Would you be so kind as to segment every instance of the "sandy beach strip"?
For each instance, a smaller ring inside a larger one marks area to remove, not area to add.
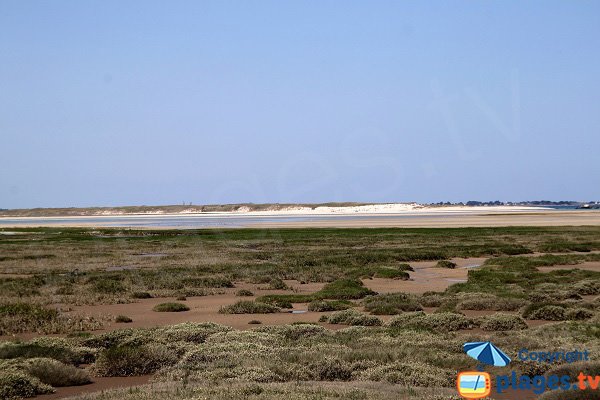
[[[319,227],[327,228],[396,227],[488,227],[515,226],[600,226],[600,210],[557,210],[538,207],[503,206],[461,207],[427,207],[404,204],[380,204],[371,206],[299,208],[273,211],[253,211],[159,214],[126,214],[82,216],[22,217],[0,217],[0,228],[30,227],[112,227],[144,229],[254,228],[290,228]]]

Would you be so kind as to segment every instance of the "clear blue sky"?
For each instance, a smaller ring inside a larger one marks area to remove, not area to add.
[[[101,205],[256,202],[407,201],[565,199],[600,199],[600,1],[161,1],[0,1],[0,208]]]

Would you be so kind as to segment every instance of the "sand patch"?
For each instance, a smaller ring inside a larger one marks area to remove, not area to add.
[[[410,273],[410,279],[405,281],[401,280],[394,280],[383,278],[376,278],[363,280],[365,286],[380,293],[402,292],[420,294],[429,291],[443,291],[448,287],[453,284],[467,281],[468,270],[480,267],[488,258],[456,258],[451,260],[457,264],[456,269],[440,268],[435,267],[437,261],[422,261],[410,263],[414,270]]]
[[[549,272],[559,270],[566,270],[577,269],[598,272],[600,272],[600,262],[596,261],[587,261],[579,264],[569,265],[558,265],[546,267],[538,267],[539,272]]]
[[[50,394],[37,396],[34,398],[45,400],[57,399],[103,391],[110,389],[132,387],[147,384],[152,376],[150,375],[145,375],[143,376],[119,377],[93,377],[93,382],[87,385],[63,387],[55,388],[57,392]]]

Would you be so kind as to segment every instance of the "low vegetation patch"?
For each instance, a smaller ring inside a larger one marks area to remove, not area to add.
[[[131,295],[132,298],[137,299],[147,299],[152,298],[152,295],[150,293],[146,292],[133,292]]]
[[[435,266],[439,268],[447,268],[452,269],[456,268],[457,264],[451,261],[447,260],[441,260],[437,262]]]
[[[373,275],[374,277],[379,278],[391,279],[408,280],[410,277],[409,273],[404,270],[397,269],[393,268],[382,267],[377,269]]]
[[[169,303],[162,303],[157,305],[153,307],[153,311],[158,312],[180,312],[189,311],[190,309],[187,305],[180,303],[176,303],[173,302]]]
[[[454,331],[473,328],[474,324],[472,320],[460,314],[444,312],[442,313],[428,314],[420,311],[406,313],[393,317],[388,322],[386,325],[391,328],[410,328],[425,329],[440,332]]]
[[[254,293],[251,291],[247,289],[241,289],[236,292],[236,296],[243,297],[247,297],[254,296]]]
[[[67,340],[60,338],[50,338],[45,337],[32,340],[28,342],[4,342],[0,343],[0,359],[8,359],[49,358],[54,359],[66,364],[79,365],[93,362],[95,355],[94,349],[83,346],[75,345]]]
[[[134,321],[130,318],[130,317],[122,315],[119,315],[115,317],[115,322],[118,323],[130,323]]]
[[[382,325],[382,321],[377,317],[364,314],[352,309],[336,312],[327,317],[326,322],[333,324],[337,324],[355,326],[378,326]]]
[[[259,297],[256,301],[272,304],[278,301],[285,301],[291,303],[308,303],[315,300],[321,300],[325,299],[334,300],[343,300],[360,299],[366,296],[376,294],[375,292],[365,287],[363,283],[357,279],[342,279],[326,284],[321,290],[311,294],[268,295]]]
[[[33,397],[42,394],[53,393],[54,389],[50,386],[41,382],[40,380],[22,371],[15,369],[4,369],[0,371],[0,398],[9,400],[14,399],[19,399]]]
[[[404,293],[394,293],[390,294],[381,294],[367,297],[363,300],[363,304],[366,311],[376,315],[395,315],[402,312],[413,311],[421,311],[422,307],[414,296]]]
[[[179,356],[176,352],[164,345],[159,345],[150,344],[141,346],[135,345],[124,345],[111,347],[106,349],[101,352],[94,366],[94,371],[100,376],[131,376],[142,375],[152,373],[163,367],[175,364]]]
[[[48,334],[69,333],[73,332],[100,329],[103,325],[103,321],[92,317],[88,317],[77,315],[63,315],[56,310],[32,303],[17,302],[13,303],[0,303],[0,335],[12,334],[26,332],[32,332]]]
[[[274,278],[270,280],[269,285],[269,289],[274,290],[285,290],[289,289],[288,285],[282,280],[278,278]]]
[[[56,360],[47,358],[33,358],[19,363],[18,367],[30,375],[35,377],[44,383],[54,387],[72,386],[88,384],[91,380],[89,373],[83,369],[75,367],[71,365],[64,364]]]
[[[528,328],[528,327],[524,319],[517,315],[511,314],[498,313],[483,317],[478,321],[480,328],[486,331],[504,331],[523,330]]]
[[[486,293],[468,293],[458,298],[457,309],[462,310],[478,310],[501,311],[515,311],[527,305],[527,300],[516,298],[505,298]]]
[[[226,314],[257,314],[276,313],[280,311],[279,307],[269,304],[258,302],[241,300],[231,305],[225,306],[220,308],[219,313]]]

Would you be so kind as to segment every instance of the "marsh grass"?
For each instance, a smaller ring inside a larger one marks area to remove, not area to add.
[[[326,284],[321,290],[311,294],[267,295],[259,297],[256,301],[272,304],[279,301],[283,301],[291,303],[308,303],[312,301],[328,299],[331,300],[343,300],[360,299],[366,296],[377,294],[373,291],[365,287],[361,281],[356,279],[342,279]]]
[[[327,318],[326,322],[333,324],[337,324],[355,326],[382,326],[382,321],[377,317],[364,314],[352,309],[348,309],[341,311],[335,312],[325,318]]]
[[[177,359],[177,354],[164,346],[158,345],[144,345],[140,346],[132,345],[124,345],[107,348],[101,352],[94,366],[94,372],[100,376],[129,376],[142,375],[152,373],[161,368],[166,367],[175,363]]]
[[[269,394],[273,387],[289,387],[288,398],[303,398],[299,386],[319,389],[306,399],[314,399],[315,393],[324,393],[329,382],[352,382],[338,388],[363,387],[362,398],[451,399],[457,369],[472,367],[472,360],[462,350],[462,344],[472,338],[448,332],[464,326],[460,315],[431,314],[424,318],[421,312],[408,312],[391,319],[403,318],[403,323],[386,326],[353,326],[333,332],[319,325],[309,324],[274,326],[261,326],[249,331],[237,331],[217,324],[193,323],[150,329],[126,329],[105,333],[88,338],[52,339],[52,343],[81,348],[87,346],[95,348],[98,355],[91,369],[101,376],[126,376],[155,373],[152,393],[143,388],[130,391],[123,399],[152,399],[159,395],[161,387],[175,381],[179,382],[178,391],[170,394],[166,399],[183,400],[189,394],[194,399],[211,388],[218,389],[219,396],[233,393],[226,388],[241,387],[240,392],[231,398],[244,398],[254,393]],[[485,336],[509,353],[524,347],[562,346],[566,348],[585,348],[592,352],[600,351],[600,331],[592,323],[578,322],[547,325],[536,328],[526,334],[517,330],[509,333],[489,331]],[[357,316],[377,318],[350,310],[334,313],[339,321],[350,321]],[[114,398],[116,391],[103,394],[105,399]],[[282,398],[284,392],[276,391],[272,398]],[[347,399],[347,392],[334,392]],[[35,379],[30,374],[24,374],[26,379]],[[293,386],[280,386],[288,383]]]
[[[473,368],[472,360],[461,351],[464,341],[489,340],[512,354],[522,348],[585,348],[594,353],[600,352],[599,301],[582,300],[582,296],[600,294],[600,273],[574,269],[545,272],[542,267],[600,260],[600,254],[582,252],[600,250],[600,227],[503,228],[412,229],[137,230],[133,229],[15,229],[36,235],[0,235],[0,267],[5,272],[36,276],[0,278],[2,332],[26,331],[71,333],[68,339],[47,338],[21,343],[0,344],[0,362],[51,357],[66,365],[91,364],[98,375],[121,376],[155,373],[155,387],[89,395],[85,398],[134,400],[199,398],[232,399],[260,398],[329,399],[456,399],[453,379],[459,369]],[[150,329],[123,329],[108,333],[78,335],[73,332],[94,330],[92,323],[68,322],[62,313],[46,306],[55,303],[70,304],[124,303],[139,298],[201,295],[232,288],[235,281],[269,285],[273,279],[327,283],[323,289],[313,294],[291,293],[263,297],[237,308],[243,312],[293,303],[311,303],[315,311],[350,307],[361,299],[372,313],[400,313],[383,326],[379,318],[350,309],[337,311],[323,319],[353,325],[335,332],[318,325],[259,326],[248,332],[210,323],[190,323]],[[447,260],[459,257],[493,257],[482,268],[469,270],[467,282],[454,285],[444,292],[418,295],[377,295],[362,284],[360,278],[404,279],[411,270],[406,262]],[[523,327],[520,317],[496,315],[474,320],[458,313],[462,309],[540,312],[545,306],[560,307],[568,320],[525,330],[504,331]],[[52,389],[26,370],[13,368],[0,371],[0,397],[17,392],[30,395]],[[407,311],[419,306],[439,308],[435,314]],[[557,251],[565,254],[520,257],[535,251]],[[145,253],[163,253],[162,257],[140,257]],[[484,333],[467,330],[477,326],[485,327]],[[122,266],[128,269],[110,271],[106,268]]]
[[[15,369],[7,369],[0,371],[0,398],[9,400],[27,398],[42,394],[53,393],[54,389],[50,386],[41,382],[40,380],[26,373],[26,372]]]
[[[432,260],[446,260],[457,257],[506,256],[544,250],[565,250],[564,261],[572,261],[571,257],[579,257],[576,262],[598,259],[598,254],[571,253],[578,249],[600,250],[600,231],[597,227],[529,228],[510,227],[506,228],[408,229],[383,228],[379,229],[278,229],[266,231],[249,229],[220,231],[214,230],[158,230],[62,228],[10,228],[18,234],[0,236],[0,246],[4,255],[0,260],[0,266],[5,272],[26,273],[36,270],[36,276],[27,277],[0,278],[0,293],[11,298],[19,297],[38,302],[50,301],[56,295],[61,296],[59,302],[69,304],[122,303],[136,297],[135,292],[145,292],[163,296],[174,296],[209,289],[231,288],[234,280],[269,284],[272,278],[283,280],[294,279],[301,282],[328,282],[337,280],[376,277],[387,279],[406,279],[410,269],[407,261]],[[140,257],[152,253],[165,254],[160,257]],[[107,267],[120,268],[125,270],[105,271]]]
[[[189,311],[190,309],[187,305],[180,303],[170,302],[172,303],[161,303],[153,307],[153,311],[158,312],[182,312]]]
[[[456,263],[453,262],[448,260],[441,260],[437,262],[435,266],[438,268],[445,268],[452,269],[456,268]]]
[[[423,312],[419,311],[406,313],[393,317],[387,322],[386,326],[393,328],[412,328],[429,330],[437,332],[444,332],[461,330],[473,328],[475,324],[472,319],[460,314],[446,312],[431,314],[426,314]]]
[[[528,328],[528,326],[524,319],[517,315],[511,314],[498,313],[482,317],[476,321],[480,328],[485,331],[506,331],[523,330]]]
[[[363,300],[363,304],[366,311],[376,315],[395,315],[403,312],[412,311],[420,311],[423,309],[416,298],[417,297],[404,293],[393,293],[391,294],[381,294],[367,297]]]
[[[219,313],[226,314],[257,314],[276,313],[280,311],[279,307],[269,304],[258,302],[241,300],[231,305],[220,307]]]
[[[78,315],[65,315],[56,310],[33,303],[15,302],[9,303],[0,303],[0,335],[19,333],[23,332],[52,333],[66,333],[80,331],[99,329],[104,325],[104,321],[97,318]]]
[[[23,369],[28,374],[35,377],[45,384],[55,387],[74,386],[91,383],[91,378],[88,372],[82,369],[70,365],[64,364],[56,360],[47,358],[33,358],[20,363],[19,367]]]

